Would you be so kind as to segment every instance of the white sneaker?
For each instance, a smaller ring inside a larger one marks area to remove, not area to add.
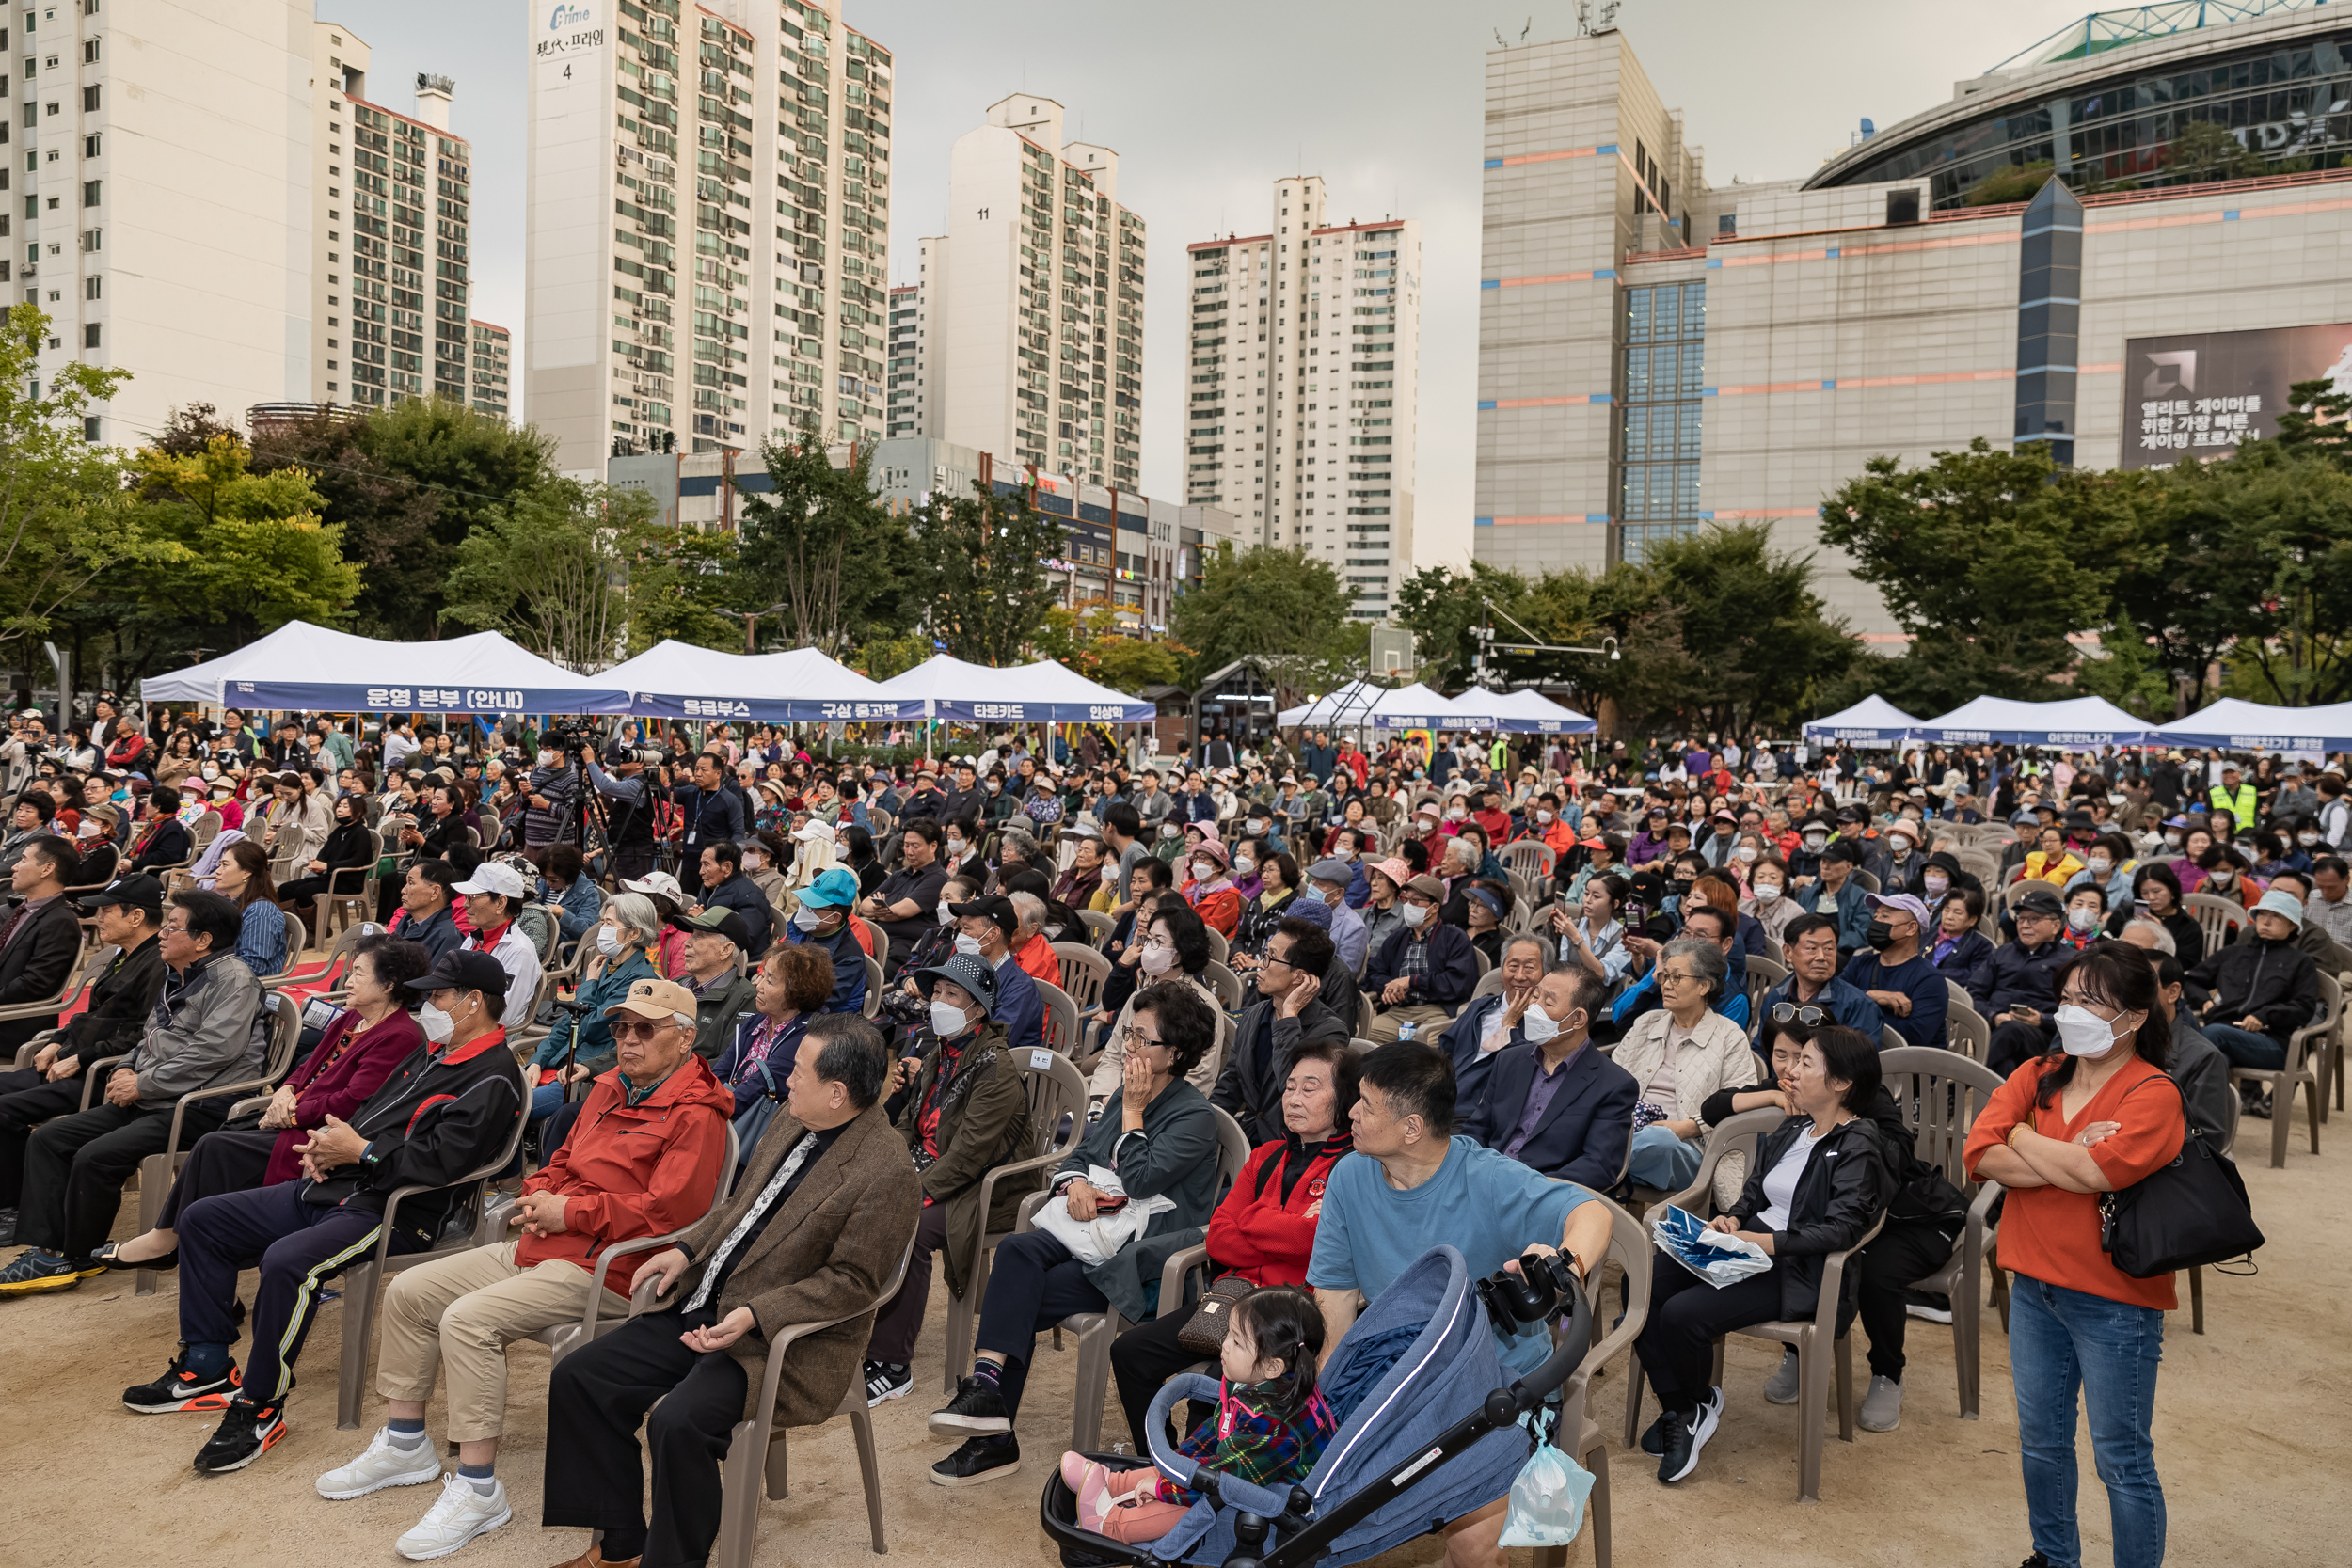
[[[446,1479],[441,1496],[416,1527],[397,1540],[394,1549],[411,1560],[427,1560],[450,1555],[478,1536],[510,1522],[513,1514],[501,1483],[495,1481],[487,1496],[478,1491],[469,1480],[453,1473]]]
[[[379,1429],[366,1450],[350,1464],[319,1476],[315,1484],[319,1495],[331,1500],[349,1500],[389,1486],[421,1484],[440,1478],[439,1457],[430,1438],[405,1449],[392,1444],[389,1427]]]

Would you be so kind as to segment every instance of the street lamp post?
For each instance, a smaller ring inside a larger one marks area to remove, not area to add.
[[[758,610],[742,611],[722,609],[716,610],[716,613],[744,620],[745,625],[746,655],[755,654],[755,625],[758,618],[767,615],[780,613],[787,608],[781,601]]]

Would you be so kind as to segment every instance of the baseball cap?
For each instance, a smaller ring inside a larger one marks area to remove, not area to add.
[[[625,890],[650,895],[658,895],[683,902],[683,891],[675,877],[667,871],[655,870],[639,879],[623,879],[621,885]]]
[[[152,920],[160,920],[164,893],[162,883],[151,874],[139,873],[122,879],[94,894],[78,900],[82,908],[93,911],[103,907],[119,905],[140,909]]]
[[[998,895],[949,905],[950,915],[958,919],[977,916],[993,920],[998,927],[1009,943],[1017,932],[1019,922],[1009,898]]]
[[[497,861],[484,861],[469,879],[455,885],[453,891],[461,895],[488,894],[500,895],[511,899],[520,899],[526,895],[522,876],[513,867]]]
[[[1446,897],[1444,886],[1438,878],[1424,873],[1411,878],[1404,886],[1404,890],[1418,893],[1442,903]]]
[[[737,911],[722,906],[707,906],[703,911],[677,923],[685,928],[697,931],[713,932],[723,937],[740,950],[748,951],[753,944],[753,938],[747,924]]]
[[[697,1006],[693,993],[678,982],[658,977],[635,981],[624,998],[604,1009],[604,1016],[608,1018],[623,1013],[648,1020],[665,1020],[673,1015],[696,1016]]]
[[[1923,900],[1908,893],[1891,894],[1866,894],[1866,904],[1875,908],[1888,908],[1899,910],[1912,915],[1925,930],[1931,923],[1931,913]]]
[[[933,983],[942,978],[954,982],[973,997],[984,1012],[993,1013],[996,1005],[997,979],[995,972],[983,960],[965,954],[955,954],[939,963],[915,972],[918,987],[928,999]]]
[[[855,903],[858,894],[858,884],[854,876],[845,869],[834,867],[822,872],[806,887],[799,891],[798,897],[802,905],[813,907],[849,907]]]
[[[1351,882],[1353,866],[1347,862],[1335,857],[1315,862],[1309,869],[1308,876],[1311,880],[1326,882],[1344,886]]]
[[[452,949],[437,959],[425,976],[406,982],[407,989],[427,994],[440,989],[482,991],[494,1010],[502,1008],[510,982],[507,971],[486,953],[473,949]]]
[[[2046,887],[2035,887],[2019,895],[2010,906],[2012,912],[2032,912],[2053,918],[2061,918],[2064,913],[2064,908],[2056,892]]]

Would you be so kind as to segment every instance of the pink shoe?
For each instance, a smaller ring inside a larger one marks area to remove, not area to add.
[[[1062,1457],[1060,1464],[1060,1473],[1065,1484],[1074,1496],[1078,1493],[1083,1483],[1084,1473],[1090,1463],[1084,1454],[1075,1450],[1068,1450]]]
[[[1110,1512],[1120,1500],[1111,1495],[1107,1470],[1100,1463],[1086,1464],[1077,1493],[1077,1519],[1082,1529],[1100,1534]]]

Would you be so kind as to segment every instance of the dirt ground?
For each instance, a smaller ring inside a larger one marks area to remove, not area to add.
[[[135,1298],[127,1278],[103,1276],[70,1293],[0,1305],[0,1462],[19,1558],[56,1566],[160,1562],[188,1568],[288,1562],[396,1565],[392,1543],[433,1501],[433,1487],[395,1489],[344,1504],[319,1499],[314,1476],[358,1452],[384,1412],[371,1386],[360,1432],[335,1430],[333,1385],[343,1314],[329,1303],[305,1348],[286,1440],[251,1468],[221,1478],[199,1477],[189,1465],[216,1417],[137,1417],[119,1404],[119,1389],[158,1374],[174,1350],[176,1285],[168,1275],[155,1296]],[[1615,1562],[1737,1568],[1836,1564],[2002,1565],[2028,1554],[2005,1336],[1988,1314],[1981,1420],[1959,1420],[1948,1329],[1913,1323],[1905,1415],[1898,1432],[1828,1443],[1820,1504],[1796,1500],[1796,1412],[1762,1402],[1774,1348],[1735,1338],[1728,1349],[1724,1422],[1692,1479],[1671,1490],[1654,1481],[1654,1461],[1611,1448]],[[2185,1308],[2169,1319],[2157,1402],[2156,1456],[2169,1508],[2171,1562],[2282,1567],[2352,1562],[2343,1514],[2352,1440],[2344,1303],[2352,1296],[2352,1249],[2329,1242],[2342,1174],[2305,1152],[2299,1128],[2286,1170],[2242,1167],[2268,1241],[2255,1277],[2207,1277],[2207,1335],[2192,1336]],[[983,1568],[1044,1568],[1056,1559],[1035,1522],[1039,1488],[1066,1443],[1074,1353],[1042,1339],[1024,1414],[1025,1464],[1017,1478],[956,1492],[930,1485],[925,1469],[946,1451],[924,1428],[939,1389],[945,1285],[937,1283],[911,1396],[877,1412],[891,1554]],[[757,1560],[766,1568],[833,1568],[872,1560],[848,1421],[791,1435],[792,1496],[764,1507]],[[452,1560],[483,1568],[546,1568],[581,1551],[585,1532],[538,1528],[548,1355],[528,1344],[511,1352],[511,1429],[500,1465],[516,1519]],[[2086,1562],[2109,1561],[2106,1513],[2085,1433],[2081,1441]],[[1603,1430],[1621,1433],[1625,1384],[1620,1362],[1595,1387]],[[1436,1541],[1424,1538],[1377,1560],[1389,1568],[1438,1560]],[[1125,1434],[1115,1399],[1104,1418],[1105,1442]],[[2265,1123],[2249,1122],[2246,1142],[2268,1142]],[[437,1400],[428,1417],[437,1440],[444,1414]],[[1589,1522],[1577,1561],[1593,1560]]]

